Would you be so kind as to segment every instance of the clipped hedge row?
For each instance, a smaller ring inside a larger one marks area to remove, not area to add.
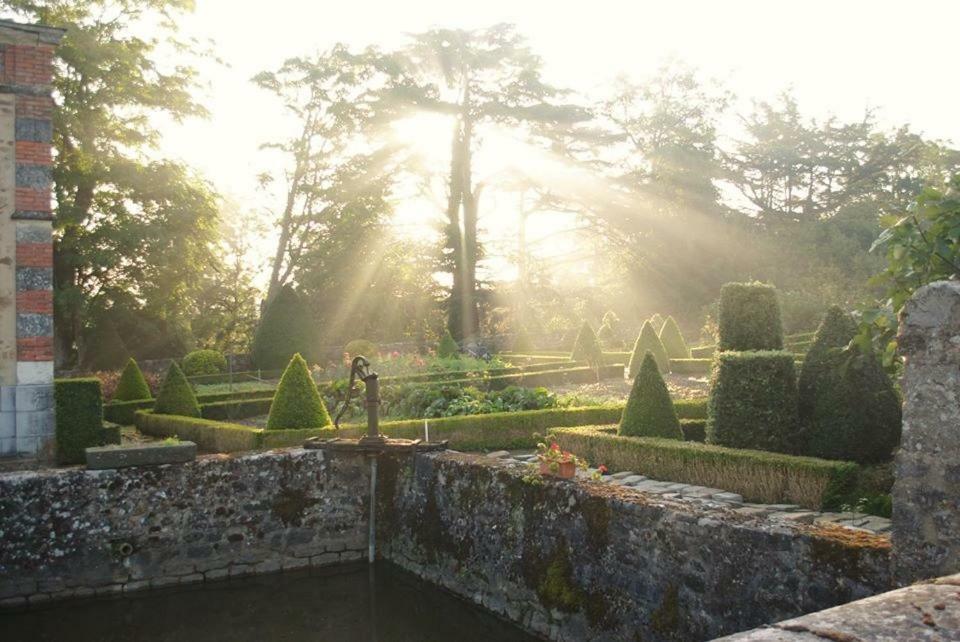
[[[533,448],[537,441],[535,434],[544,434],[551,428],[619,423],[623,410],[622,405],[540,410],[446,417],[429,420],[430,441],[450,440],[450,448],[461,450],[487,450]],[[198,419],[166,415],[156,415],[149,411],[136,412],[135,423],[142,433],[163,438],[175,436],[196,442],[203,451],[225,452],[299,445],[309,436],[335,434],[332,428],[297,431],[269,430],[214,420],[210,417]],[[674,404],[686,439],[688,433],[695,436],[706,415],[706,400],[677,400]],[[382,421],[380,430],[391,437],[414,439],[423,437],[424,419]],[[350,424],[342,427],[339,436],[360,436],[366,425]],[[223,436],[216,433],[225,426]]]
[[[137,410],[152,409],[155,403],[155,399],[142,399],[141,400],[114,402],[104,405],[104,417],[108,421],[122,425],[130,425],[134,423],[134,417]],[[202,411],[207,406],[224,402],[241,402],[249,400],[260,400],[273,398],[274,390],[264,389],[266,390],[250,390],[196,395]],[[233,415],[234,418],[244,417],[253,415]]]
[[[54,386],[56,452],[56,461],[64,464],[85,463],[85,448],[105,445],[108,435],[103,428],[103,409],[100,379],[91,378],[55,379]]]
[[[709,374],[714,359],[706,358],[689,358],[687,359],[670,359],[671,371],[675,374]]]
[[[741,494],[747,502],[772,503],[794,503],[813,510],[836,507],[856,487],[860,467],[852,462],[831,461],[751,450],[737,449],[669,439],[618,436],[613,427],[586,427],[558,428],[550,432],[563,449],[571,451],[593,463],[605,465],[611,471],[633,471],[657,479],[721,489]]]

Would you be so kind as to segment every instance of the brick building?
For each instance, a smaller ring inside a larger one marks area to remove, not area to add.
[[[54,430],[53,390],[53,268],[51,178],[52,97],[51,86],[53,52],[63,33],[59,29],[0,20],[0,456],[48,456],[52,453]]]

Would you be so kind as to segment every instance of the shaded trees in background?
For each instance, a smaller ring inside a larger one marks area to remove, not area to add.
[[[203,270],[216,262],[210,250],[217,211],[211,188],[184,165],[152,156],[159,136],[150,117],[162,113],[176,120],[207,114],[194,97],[195,71],[188,65],[159,63],[160,46],[189,56],[197,51],[193,44],[177,39],[175,20],[194,5],[188,0],[93,0],[10,0],[6,6],[19,18],[67,29],[57,52],[54,69],[55,106],[53,143],[57,153],[53,173],[56,195],[54,280],[55,284],[56,363],[73,364],[84,341],[102,333],[94,326],[111,322],[128,348],[139,356],[168,356],[181,350],[180,330],[188,325],[182,314],[197,288]],[[152,36],[144,39],[133,34],[135,25],[153,24]]]
[[[414,35],[412,44],[400,54],[419,84],[416,92],[402,95],[413,108],[449,115],[452,120],[451,153],[442,267],[452,278],[448,309],[448,328],[457,339],[477,336],[480,325],[478,302],[477,264],[483,255],[478,236],[479,200],[484,184],[474,178],[473,160],[484,125],[513,127],[530,122],[558,125],[582,120],[586,115],[579,107],[559,102],[569,93],[548,84],[541,79],[542,63],[511,24],[499,24],[485,29],[469,30],[437,29]]]

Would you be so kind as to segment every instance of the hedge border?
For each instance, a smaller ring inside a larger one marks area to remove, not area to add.
[[[431,441],[449,440],[451,448],[463,450],[492,450],[534,448],[538,440],[536,433],[544,434],[551,428],[618,423],[622,414],[623,405],[609,405],[573,408],[559,408],[428,419]],[[136,427],[145,434],[163,438],[174,436],[196,442],[201,450],[216,452],[228,452],[299,445],[309,436],[337,434],[332,428],[302,430],[298,431],[270,430],[206,418],[198,419],[168,415],[156,415],[148,410],[139,410],[135,416]],[[392,437],[413,439],[422,438],[425,419],[382,421],[380,430]],[[706,417],[706,399],[674,401],[681,427],[688,423],[692,429]],[[341,429],[340,436],[359,436],[366,428],[361,424],[347,424]],[[215,433],[221,428],[234,432],[218,437]]]
[[[833,461],[752,450],[728,448],[692,442],[648,437],[617,436],[615,427],[585,426],[556,428],[550,432],[562,448],[571,451],[595,464],[604,464],[612,472],[628,470],[660,480],[717,488],[741,494],[747,502],[774,503],[793,503],[814,510],[837,507],[856,486],[861,468],[853,462]]]

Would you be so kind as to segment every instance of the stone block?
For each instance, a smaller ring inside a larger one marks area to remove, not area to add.
[[[196,443],[185,441],[174,444],[165,444],[149,445],[125,448],[105,447],[86,448],[87,468],[95,470],[178,463],[183,463],[194,460],[196,456]]]
[[[33,385],[20,385],[16,387],[15,394],[15,401],[17,412],[31,412],[49,410],[54,407],[54,389],[52,384],[35,384]]]
[[[8,457],[17,455],[17,441],[15,437],[10,437],[8,438],[0,438],[0,457]]]
[[[16,439],[16,450],[18,455],[23,456],[32,456],[36,454],[38,450],[38,438],[35,436],[18,436]]]
[[[55,431],[55,418],[53,409],[28,412],[16,412],[16,426],[17,436],[40,437],[52,435]]]
[[[740,494],[729,492],[720,492],[712,495],[711,499],[724,502],[733,503],[739,504],[743,502],[743,498]]]
[[[0,439],[14,438],[16,435],[16,414],[13,412],[0,412]]]
[[[13,412],[16,408],[16,392],[17,386],[0,386],[0,412]]]

